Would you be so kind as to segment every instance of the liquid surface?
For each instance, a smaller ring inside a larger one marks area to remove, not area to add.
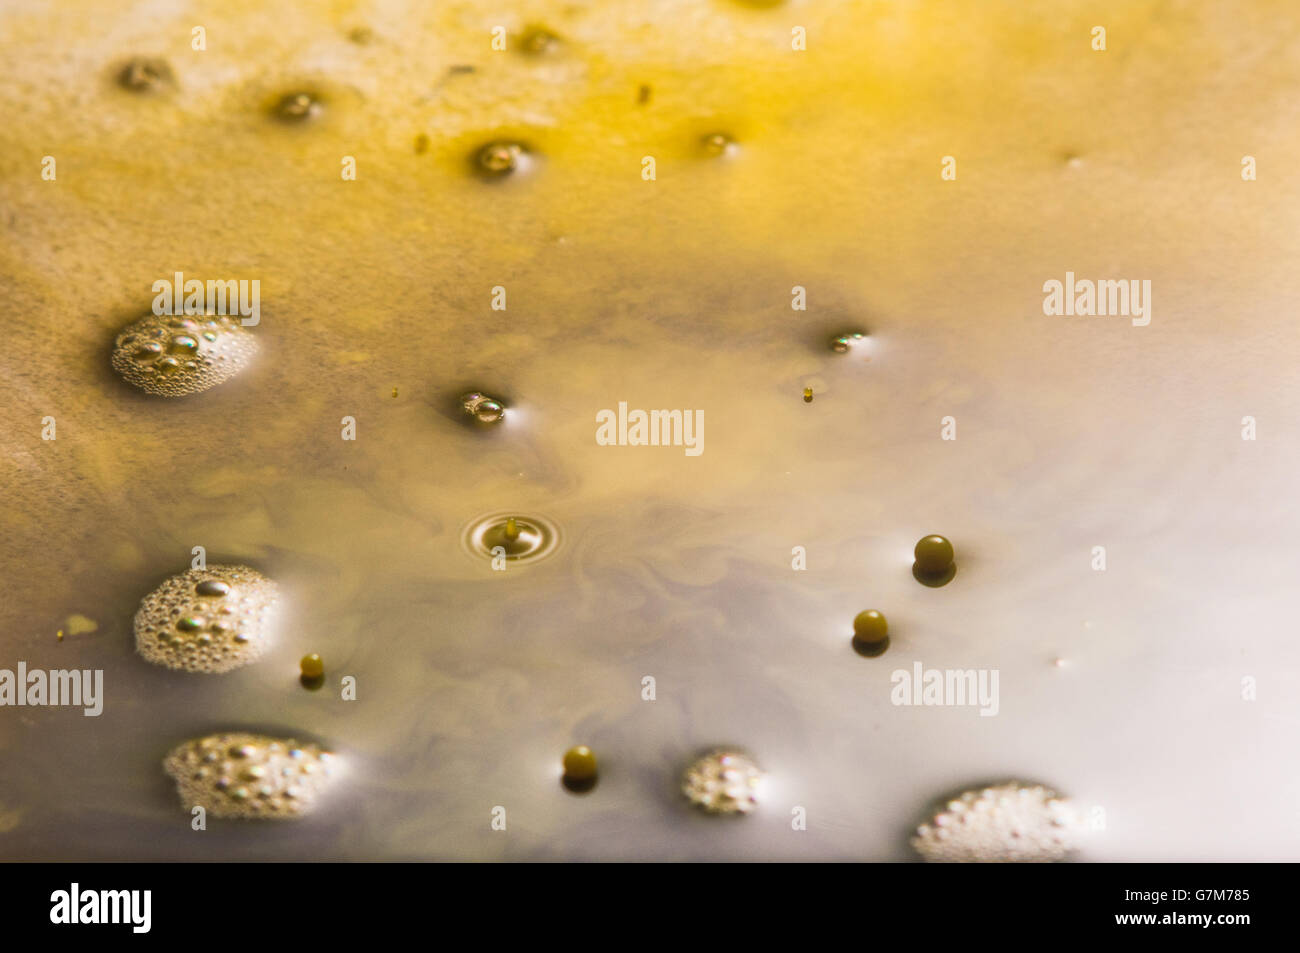
[[[253,0],[189,3],[53,2],[0,8],[0,206],[6,346],[1,350],[0,667],[103,669],[105,709],[0,708],[0,855],[5,858],[376,859],[742,858],[909,859],[918,806],[992,778],[1039,777],[1108,821],[1082,852],[1086,859],[1293,859],[1300,832],[1296,699],[1298,371],[1300,16],[1290,2],[1059,2],[1045,15],[1016,0],[750,5],[717,0],[616,4],[336,3],[273,9]],[[186,739],[239,730],[277,738],[317,738],[357,767],[310,819],[287,825],[212,824],[198,841],[159,763]],[[176,401],[126,385],[109,366],[115,335],[150,309],[151,283],[175,274],[262,282],[257,360],[220,386]],[[188,564],[197,545],[211,562],[250,565],[280,585],[288,626],[258,663],[211,678],[152,667],[135,653],[131,622],[141,595]],[[742,824],[693,813],[679,789],[685,764],[717,743],[744,745],[768,773],[763,801]],[[1000,713],[892,705],[890,674],[911,665],[1000,671]],[[627,406],[705,411],[705,452],[596,444],[596,412]],[[1153,281],[1152,321],[1044,314],[1042,286],[1065,275]],[[501,570],[465,552],[464,530],[485,515],[546,515],[565,535],[550,557]],[[935,590],[911,578],[912,546],[935,528],[959,543],[960,574]],[[601,754],[600,786],[576,799],[557,784],[557,756],[578,737]],[[854,657],[845,623],[866,604],[884,607],[897,636],[873,662]],[[470,160],[486,142],[525,143],[529,167],[488,181]],[[456,398],[479,387],[507,403],[506,417],[486,429],[466,426]],[[559,39],[539,51],[490,49],[496,24],[516,38],[533,25]],[[305,122],[279,121],[274,105],[304,89],[321,105]],[[320,691],[301,690],[297,660],[316,651],[330,663]],[[118,80],[134,57],[165,60],[135,92]],[[57,638],[74,614],[96,620],[95,631]],[[856,326],[871,330],[840,354],[829,343]],[[736,147],[713,157],[700,144],[720,132]],[[1109,30],[1105,53],[1089,47],[1098,21]],[[791,50],[792,26],[806,27],[807,50]]]

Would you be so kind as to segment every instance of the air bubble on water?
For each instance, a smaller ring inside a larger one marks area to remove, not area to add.
[[[244,733],[227,733],[193,739],[173,749],[163,761],[164,771],[176,781],[178,794],[185,811],[200,806],[211,816],[219,818],[297,818],[311,813],[322,795],[341,772],[338,756],[316,745]]]
[[[118,82],[123,88],[140,93],[154,92],[172,84],[173,80],[171,69],[166,61],[158,58],[136,57],[127,62],[118,75]]]
[[[526,28],[519,40],[519,49],[525,53],[532,55],[538,55],[556,51],[560,45],[560,39],[556,34],[542,26],[533,25]]]
[[[927,862],[1047,862],[1064,860],[1077,846],[1082,829],[1080,816],[1070,800],[1041,785],[1028,785],[1012,781],[1001,784],[967,791],[949,801],[925,823],[919,826],[910,843]]]
[[[317,95],[311,92],[301,90],[286,94],[279,99],[273,110],[274,115],[282,121],[290,123],[300,123],[316,117],[323,111],[323,105]]]
[[[850,351],[853,345],[864,339],[865,335],[860,332],[849,332],[835,335],[831,341],[831,349],[837,353],[846,353]]]
[[[499,179],[526,168],[530,161],[529,152],[522,143],[508,140],[495,140],[482,146],[474,153],[473,162],[475,168],[481,176],[491,179]]]
[[[171,577],[143,599],[134,620],[137,649],[147,661],[177,670],[220,674],[251,663],[267,651],[274,638],[278,612],[278,588],[274,582],[249,567],[209,565],[205,570],[193,569]],[[209,621],[213,612],[222,616],[222,621]]]
[[[718,157],[734,155],[738,148],[734,140],[728,135],[721,133],[712,133],[701,137],[701,148],[707,156]]]
[[[119,333],[110,359],[113,369],[129,383],[151,394],[176,397],[199,393],[227,380],[244,369],[258,351],[257,339],[236,320],[224,315],[205,315],[180,321],[164,316],[148,314]],[[183,361],[174,355],[192,359]]]
[[[712,814],[749,814],[758,807],[758,788],[764,776],[762,771],[750,757],[742,752],[730,749],[715,749],[701,756],[687,768],[682,781],[682,791],[691,803]]]
[[[499,400],[478,392],[472,392],[462,395],[461,402],[464,412],[479,422],[491,424],[496,423],[503,419],[506,409],[504,403]]]

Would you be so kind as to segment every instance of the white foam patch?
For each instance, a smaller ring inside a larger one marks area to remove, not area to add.
[[[764,774],[751,759],[741,752],[720,749],[712,751],[693,762],[684,774],[682,787],[683,792],[692,803],[709,813],[722,814],[748,814],[757,808],[757,788]]]
[[[1063,860],[1076,847],[1081,828],[1079,816],[1069,800],[1042,786],[1009,782],[996,786],[965,792],[951,801],[927,823],[918,827],[911,844],[927,862],[1050,862]]]
[[[221,733],[187,741],[170,752],[163,761],[164,771],[175,780],[182,806],[188,811],[199,805],[211,817],[249,819],[291,819],[310,814],[325,790],[341,772],[338,756],[313,744],[301,744],[292,739],[281,739],[245,733]]]
[[[279,613],[278,586],[271,580],[249,567],[211,565],[204,569],[194,569],[171,577],[143,599],[133,622],[137,648],[144,658],[153,663],[188,672],[223,673],[251,663],[264,654],[274,639]]]

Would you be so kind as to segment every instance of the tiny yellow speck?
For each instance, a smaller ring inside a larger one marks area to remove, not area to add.
[[[811,387],[806,387],[803,392],[803,398],[805,402],[811,402],[813,399],[813,391]]]
[[[58,630],[57,633],[57,640],[62,641],[64,637],[62,630]]]

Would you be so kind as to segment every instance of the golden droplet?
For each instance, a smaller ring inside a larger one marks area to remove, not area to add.
[[[512,517],[507,519],[504,530],[504,534],[508,540],[515,540],[521,533],[515,518]]]
[[[813,398],[813,391],[811,387],[806,387],[803,392],[803,398],[805,402],[812,402]]]

